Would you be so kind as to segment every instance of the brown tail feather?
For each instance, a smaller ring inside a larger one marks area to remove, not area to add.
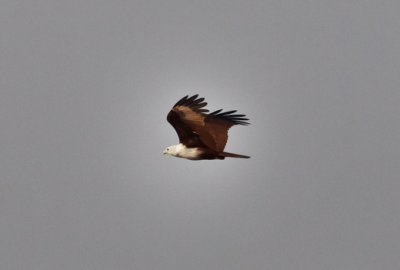
[[[243,155],[237,154],[227,152],[223,152],[219,154],[220,156],[225,157],[240,158],[250,158],[250,156]]]

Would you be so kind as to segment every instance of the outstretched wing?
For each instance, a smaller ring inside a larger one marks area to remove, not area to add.
[[[199,126],[204,120],[204,113],[209,111],[206,109],[202,109],[207,105],[203,98],[196,99],[199,95],[195,95],[191,97],[186,96],[181,99],[176,103],[168,114],[167,121],[173,126],[176,131],[179,138],[179,141],[187,146],[192,147],[201,146],[202,144],[198,133],[193,127],[198,124]]]
[[[198,98],[198,94],[191,97],[186,96],[177,102],[169,113],[167,119],[175,129],[179,137],[180,142],[187,145],[198,146],[199,144],[203,144],[209,148],[217,152],[222,152],[227,142],[229,128],[235,125],[248,125],[247,118],[242,114],[235,114],[236,110],[224,112],[220,109],[207,115],[208,110],[203,108],[207,105],[203,98]]]
[[[234,114],[238,111],[234,110],[223,112],[222,113],[222,109],[213,112],[207,115],[205,121],[205,132],[202,133],[207,139],[209,147],[218,152],[222,152],[226,145],[228,138],[228,131],[232,126],[237,125],[249,125],[248,121],[247,123],[248,118],[245,118],[245,114]]]

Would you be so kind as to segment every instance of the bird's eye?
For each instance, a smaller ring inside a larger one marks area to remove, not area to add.
[[[168,151],[169,151],[169,148],[165,149]]]

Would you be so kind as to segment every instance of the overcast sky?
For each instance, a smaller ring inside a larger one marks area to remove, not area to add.
[[[400,1],[296,1],[207,1],[38,0],[34,1],[2,1],[0,14],[0,269],[39,270],[69,269],[208,270],[278,269],[391,270],[400,268]],[[161,155],[165,147],[178,142],[175,132],[166,120],[166,115],[174,103],[184,95],[197,93],[206,98],[209,110],[236,109],[250,118],[251,126],[232,127],[226,151],[249,155],[251,159],[227,159],[223,161],[192,161]]]

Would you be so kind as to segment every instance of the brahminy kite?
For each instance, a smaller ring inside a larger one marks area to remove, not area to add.
[[[249,158],[249,156],[225,152],[224,149],[227,142],[229,128],[235,125],[249,125],[244,114],[235,114],[237,110],[222,112],[222,109],[210,113],[204,108],[207,104],[203,98],[198,98],[197,94],[190,97],[186,96],[179,100],[168,113],[167,120],[175,129],[179,138],[179,144],[170,146],[164,149],[163,153],[173,156],[192,160],[215,159],[225,159],[225,157],[240,158]]]

